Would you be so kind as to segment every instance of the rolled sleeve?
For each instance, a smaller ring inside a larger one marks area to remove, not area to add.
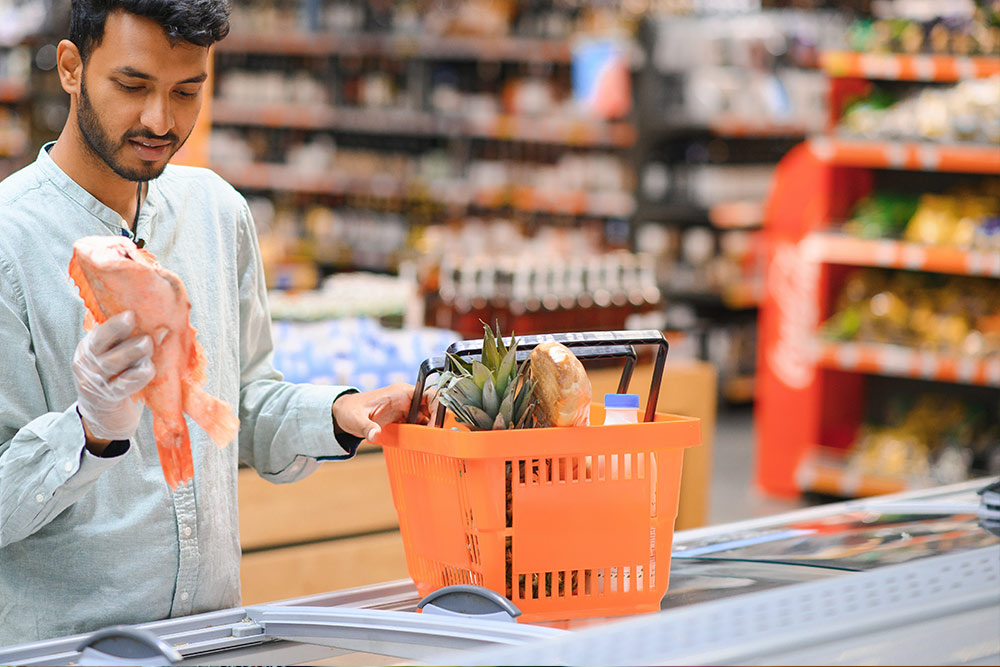
[[[84,430],[74,405],[62,413],[47,413],[26,424],[6,446],[0,461],[0,547],[21,540],[38,530],[85,494],[105,471],[117,464],[128,453],[111,457],[98,457],[86,450]]]

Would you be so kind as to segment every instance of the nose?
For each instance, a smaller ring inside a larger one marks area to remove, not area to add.
[[[169,133],[174,125],[174,117],[172,108],[168,97],[160,95],[150,95],[147,99],[140,120],[143,126],[156,136],[163,136]]]

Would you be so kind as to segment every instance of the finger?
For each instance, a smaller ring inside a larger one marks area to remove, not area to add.
[[[366,433],[365,439],[370,443],[377,444],[381,434],[382,430],[381,426],[377,423],[373,423]]]
[[[110,384],[119,396],[129,396],[141,390],[152,381],[156,374],[156,369],[151,359],[146,358],[136,365],[125,370],[112,380]]]
[[[98,356],[109,350],[130,336],[135,327],[135,316],[133,311],[124,311],[109,318],[104,322],[94,327],[88,335],[91,336],[91,347],[94,354]]]
[[[147,335],[129,337],[99,357],[98,362],[105,373],[110,377],[118,374],[146,359],[150,358],[154,350],[152,338]]]
[[[368,414],[368,419],[376,424],[382,424],[389,423],[393,420],[391,416],[393,412],[393,400],[391,396],[385,396],[378,399]]]

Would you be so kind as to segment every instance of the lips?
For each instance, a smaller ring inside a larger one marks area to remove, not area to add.
[[[171,142],[163,142],[140,139],[130,139],[129,143],[141,159],[148,161],[157,161],[167,156]]]

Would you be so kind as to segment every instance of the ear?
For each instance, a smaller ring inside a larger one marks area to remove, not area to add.
[[[79,93],[83,74],[83,62],[77,47],[73,42],[64,39],[59,42],[57,49],[57,67],[62,87],[66,93],[73,95]]]

